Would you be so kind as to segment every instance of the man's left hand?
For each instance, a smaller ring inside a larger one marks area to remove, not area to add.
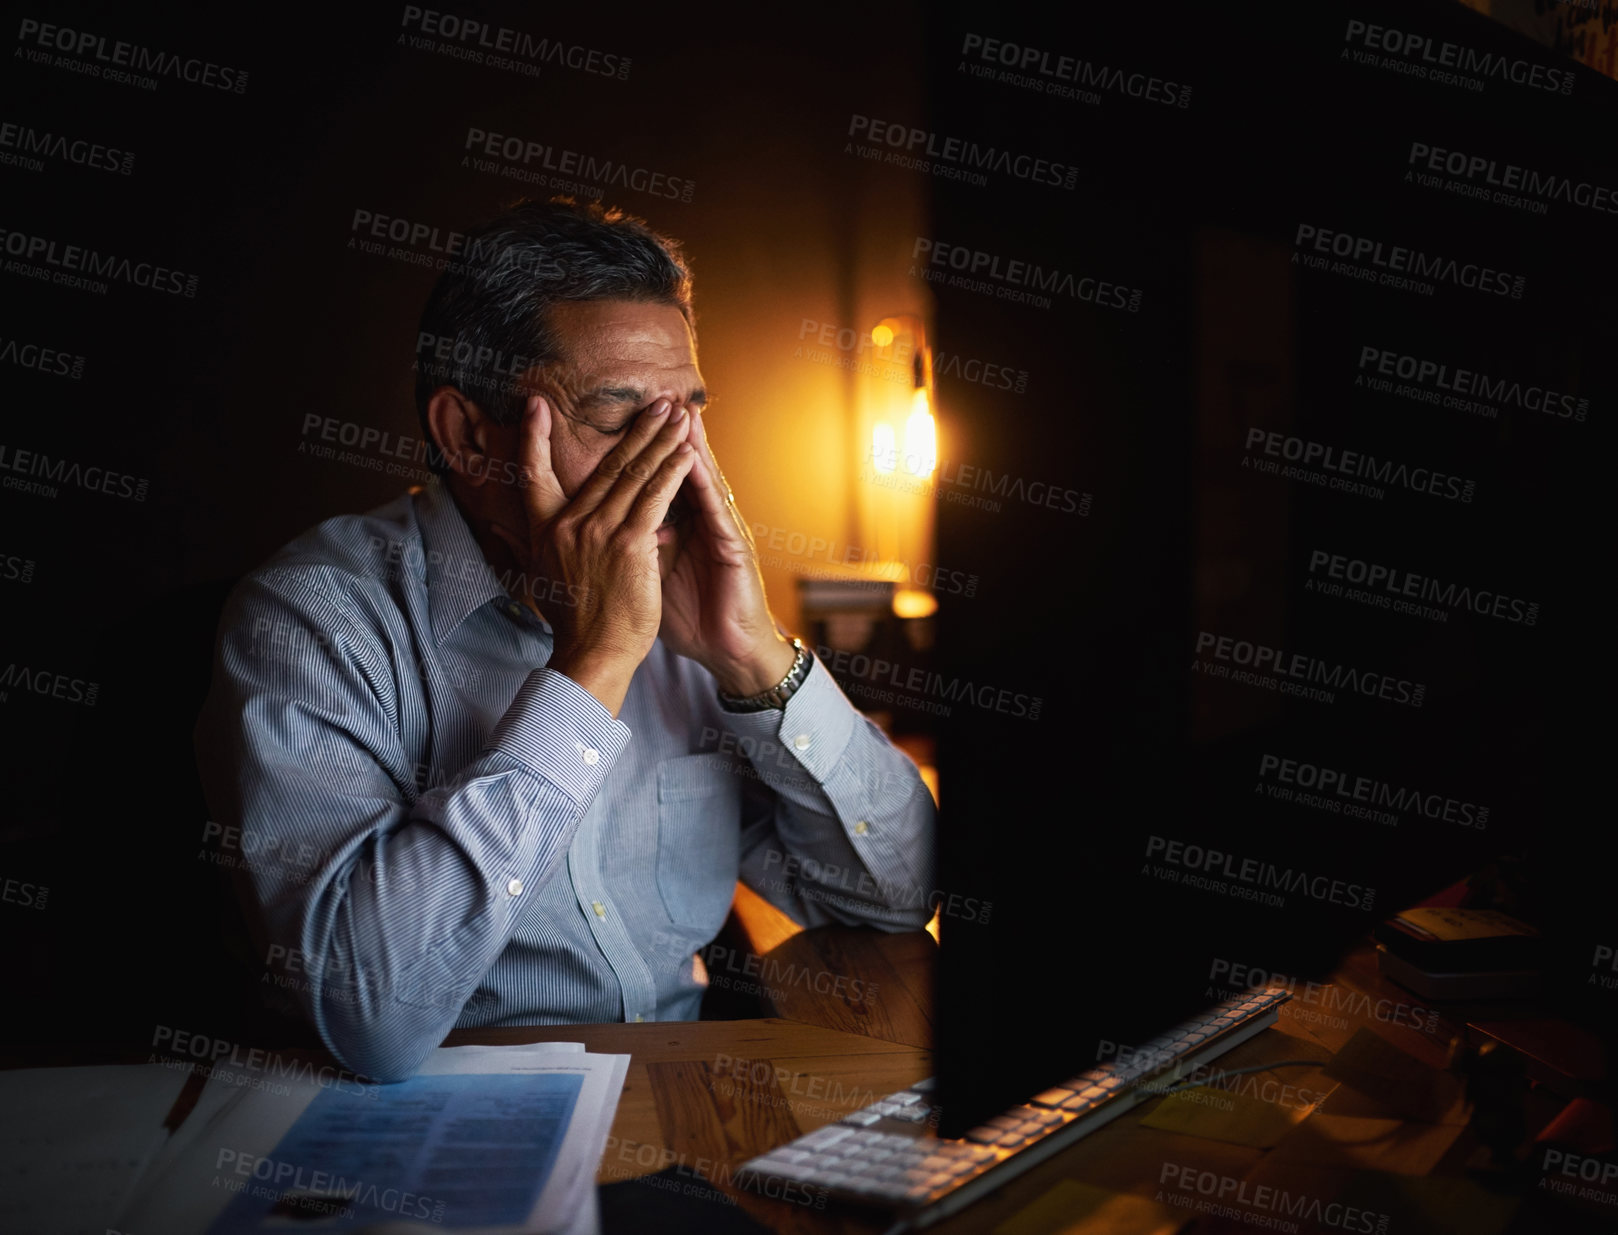
[[[699,408],[687,407],[693,422],[688,440],[695,447],[696,461],[687,478],[692,525],[680,542],[680,549],[664,581],[660,639],[675,652],[699,662],[713,674],[721,691],[734,696],[749,696],[777,685],[791,669],[795,654],[791,644],[781,636],[767,605],[754,537],[736,508],[731,491],[712,453]]]

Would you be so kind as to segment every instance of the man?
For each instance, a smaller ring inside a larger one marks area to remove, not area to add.
[[[520,204],[469,236],[461,261],[441,275],[422,317],[416,402],[440,472],[427,485],[367,515],[332,518],[296,540],[238,585],[221,619],[213,688],[198,726],[199,759],[214,821],[240,831],[242,896],[263,954],[339,1062],[384,1082],[409,1077],[452,1026],[696,1019],[705,982],[696,954],[724,924],[738,875],[801,922],[917,929],[928,921],[935,807],[913,764],[850,704],[822,665],[780,629],[767,605],[753,541],[708,444],[692,323],[690,276],[676,245],[616,211],[558,200]],[[792,419],[783,436],[814,432]]]

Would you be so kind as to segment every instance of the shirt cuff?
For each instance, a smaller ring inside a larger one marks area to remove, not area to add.
[[[512,757],[532,773],[557,786],[583,809],[588,807],[612,763],[629,741],[631,731],[580,685],[558,671],[542,667],[531,672],[489,737],[486,749],[496,749]]]
[[[740,713],[722,712],[726,724],[739,735],[760,739],[761,744],[775,741],[793,756],[817,783],[825,784],[835,772],[862,716],[837,686],[830,672],[811,652],[809,673],[781,710],[772,708],[757,712]]]

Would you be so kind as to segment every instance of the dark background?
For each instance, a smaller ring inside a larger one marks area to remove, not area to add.
[[[1594,729],[1612,685],[1604,654],[1606,575],[1590,533],[1603,524],[1613,395],[1612,215],[1553,206],[1542,217],[1436,192],[1403,180],[1413,140],[1605,183],[1613,83],[1583,68],[1570,98],[1492,83],[1480,94],[1339,61],[1350,17],[1572,71],[1568,61],[1457,5],[1307,6],[1278,23],[1263,11],[1157,21],[1127,10],[1083,20],[1083,34],[977,7],[932,27],[932,128],[1075,152],[1091,181],[1076,203],[946,188],[933,195],[937,232],[1147,289],[1139,315],[1073,304],[1022,312],[975,293],[940,291],[939,342],[1010,349],[1030,367],[1063,357],[1065,393],[1030,432],[1008,431],[1004,405],[969,394],[955,404],[967,454],[1009,474],[1041,475],[1067,460],[1074,486],[1095,492],[1094,515],[1081,523],[1023,504],[991,521],[960,505],[940,507],[939,558],[977,547],[984,603],[942,608],[938,644],[946,675],[1044,686],[1040,723],[970,708],[939,722],[946,841],[942,882],[995,906],[990,922],[945,919],[939,1038],[947,1108],[967,1124],[1097,1060],[1100,1042],[1142,1041],[1210,1003],[1214,961],[1315,980],[1381,919],[1474,874],[1489,882],[1468,895],[1537,923],[1552,935],[1552,999],[1611,1033],[1611,994],[1588,986],[1611,869],[1595,832],[1604,791]],[[1094,47],[1096,58],[1195,86],[1185,111],[1108,97],[1099,109],[1060,104],[1028,89],[961,87],[954,56],[974,29],[1033,47]],[[1589,397],[1583,424],[1507,408],[1494,420],[1355,388],[1360,348],[1369,345]],[[1440,284],[1430,298],[1292,265],[1300,222],[1527,275],[1520,301]],[[1475,479],[1467,504],[1391,487],[1379,501],[1241,469],[1249,426]],[[1533,626],[1456,610],[1441,624],[1306,591],[1315,549],[1541,602]],[[1420,709],[1340,691],[1329,705],[1198,675],[1193,647],[1203,631],[1426,684]],[[1257,792],[1266,753],[1489,807],[1482,830],[1406,812],[1394,826],[1274,801]],[[1159,880],[1149,872],[1153,836],[1375,890],[1368,905],[1286,896],[1282,909]]]
[[[798,33],[760,16],[473,5],[439,10],[630,61],[625,79],[545,63],[537,78],[399,45],[406,5],[369,4],[322,11],[138,12],[114,5],[21,9],[2,27],[13,37],[25,16],[249,71],[240,95],[166,79],[154,93],[8,58],[6,115],[19,123],[137,154],[129,177],[48,160],[42,173],[4,167],[7,227],[198,274],[194,300],[114,283],[105,297],[6,275],[0,335],[86,357],[81,380],[7,366],[7,445],[148,480],[142,502],[66,486],[56,498],[0,490],[6,555],[34,566],[4,594],[6,662],[100,686],[95,706],[12,690],[0,709],[11,782],[3,823],[6,875],[49,894],[4,919],[22,973],[10,1031],[22,1038],[151,1039],[156,1024],[239,1032],[239,976],[252,970],[211,850],[191,752],[191,725],[207,685],[214,619],[229,584],[301,530],[329,516],[374,508],[425,477],[421,456],[406,450],[405,477],[314,456],[310,448],[346,449],[305,426],[309,415],[419,440],[413,397],[416,326],[435,273],[413,263],[366,255],[350,245],[356,209],[460,231],[519,196],[553,190],[463,166],[471,126],[695,183],[691,202],[613,189],[606,198],[683,242],[696,274],[698,321],[715,444],[751,520],[856,546],[842,510],[856,459],[834,407],[847,380],[795,357],[804,318],[845,326],[926,301],[909,288],[900,254],[925,203],[923,178],[865,166],[843,151],[852,111],[918,118],[922,26],[913,7],[824,9]],[[789,569],[767,571],[777,613],[794,625]]]
[[[100,684],[95,707],[11,690],[0,708],[9,778],[0,842],[5,878],[49,891],[43,907],[0,904],[13,972],[11,1039],[149,1037],[154,1023],[225,1032],[234,1022],[228,910],[207,863],[189,742],[218,602],[229,582],[314,521],[388,501],[404,481],[310,458],[301,426],[310,412],[412,435],[411,339],[431,273],[346,248],[356,207],[461,228],[525,188],[458,165],[467,125],[524,134],[694,179],[692,204],[609,196],[684,241],[695,262],[705,372],[750,411],[715,432],[748,510],[797,528],[842,519],[841,506],[793,516],[766,489],[852,485],[824,468],[848,443],[815,407],[767,401],[793,361],[798,320],[873,321],[873,306],[931,311],[935,345],[1032,373],[1028,396],[962,383],[939,406],[951,458],[1093,494],[1086,518],[1010,502],[998,514],[940,501],[938,561],[982,576],[977,598],[940,608],[939,671],[1042,696],[1038,722],[962,707],[937,726],[945,839],[940,890],[994,902],[990,928],[945,919],[940,1062],[956,1109],[993,1105],[1071,1073],[1097,1036],[1127,1040],[1202,1001],[1211,957],[1317,973],[1384,914],[1502,858],[1527,874],[1520,896],[1555,935],[1563,999],[1580,1002],[1610,877],[1594,834],[1607,827],[1598,748],[1609,703],[1605,514],[1614,390],[1613,215],[1556,203],[1542,217],[1415,187],[1402,179],[1412,139],[1610,185],[1614,83],[1584,67],[1568,97],[1493,81],[1479,94],[1341,61],[1345,21],[1385,22],[1564,69],[1573,62],[1457,4],[1091,9],[1061,28],[1002,6],[830,5],[779,16],[460,6],[453,11],[631,57],[627,81],[556,69],[529,79],[398,46],[400,5],[201,16],[75,5],[7,17],[5,118],[138,152],[130,177],[48,161],[43,173],[1,166],[6,228],[160,262],[200,276],[194,301],[115,284],[105,298],[1,274],[0,334],[87,357],[82,380],[4,366],[5,444],[149,479],[142,503],[66,487],[56,499],[0,490],[0,555],[33,563],[28,581],[1,581],[6,662]],[[852,112],[884,115],[1081,166],[1073,192],[997,178],[985,189],[863,164],[842,149]],[[1351,697],[1323,706],[1195,676],[1189,668],[1200,629],[1427,683],[1422,709]],[[1395,828],[1260,801],[1251,788],[1265,751],[1490,806],[1486,832],[1408,817]],[[1144,288],[1139,314],[1063,301],[1044,311],[909,279],[905,259],[917,234]],[[1374,912],[1293,899],[1282,912],[1142,878],[1144,837],[1159,834],[1377,888]],[[1526,274],[1521,301],[1441,285],[1431,298],[1299,269],[1290,262],[1300,221]],[[1589,398],[1582,424],[1508,408],[1494,421],[1354,388],[1358,350],[1367,343]],[[241,96],[171,82],[145,93],[13,57],[24,15],[249,69]],[[1467,505],[1391,488],[1379,502],[1241,470],[1242,436],[1254,425],[1476,479]],[[1461,611],[1436,624],[1304,592],[1315,547],[1540,602],[1532,628]],[[963,74],[961,41],[971,31],[1191,84],[1184,110],[1111,95],[1096,107]],[[1054,1003],[1093,1011],[1087,1022],[1047,1015]]]

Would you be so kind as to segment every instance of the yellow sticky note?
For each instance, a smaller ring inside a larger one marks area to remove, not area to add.
[[[1140,1120],[1143,1126],[1257,1148],[1267,1148],[1276,1145],[1310,1111],[1308,1105],[1290,1106],[1202,1086],[1168,1095],[1149,1115]]]
[[[993,1228],[993,1235],[1174,1235],[1187,1220],[1187,1216],[1142,1196],[1118,1193],[1074,1180],[1064,1180],[1052,1187],[1031,1204]]]

